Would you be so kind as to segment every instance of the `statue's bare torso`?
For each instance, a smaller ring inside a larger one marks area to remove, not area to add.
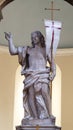
[[[45,47],[43,48],[38,47],[40,46],[35,46],[35,48],[28,48],[27,52],[28,56],[29,65],[29,69],[36,70],[45,69],[46,65],[46,51]]]

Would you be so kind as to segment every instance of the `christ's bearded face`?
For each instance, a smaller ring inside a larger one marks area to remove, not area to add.
[[[37,33],[35,32],[31,34],[31,39],[32,41],[35,45],[40,43],[40,39]]]

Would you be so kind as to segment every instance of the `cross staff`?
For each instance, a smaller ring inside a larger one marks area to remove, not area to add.
[[[55,9],[54,7],[54,3],[55,2],[51,1],[51,8],[45,8],[45,10],[51,10],[51,16],[52,24],[53,32],[52,30],[52,35],[51,48],[51,66],[52,68],[52,64],[53,52],[53,48],[54,36],[54,20],[53,22],[54,16],[54,11],[60,11],[60,9]],[[52,97],[52,80],[50,85],[51,89],[51,99]]]
[[[38,125],[36,125],[36,130],[39,130],[40,126]]]

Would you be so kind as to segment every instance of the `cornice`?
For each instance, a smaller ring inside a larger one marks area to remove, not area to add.
[[[63,49],[57,49],[57,51],[56,56],[73,56],[73,48],[67,48]]]
[[[8,47],[4,46],[1,46],[0,44],[0,54],[3,53],[9,53]]]
[[[69,56],[73,55],[73,48],[67,48],[63,49],[57,49],[56,56]],[[1,46],[0,44],[0,54],[3,53],[9,53],[9,51],[8,47],[4,46]]]

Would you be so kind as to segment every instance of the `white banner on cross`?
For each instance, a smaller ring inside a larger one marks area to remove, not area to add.
[[[56,52],[58,45],[60,37],[61,27],[62,26],[61,22],[57,21],[45,20],[44,21],[46,32],[46,54],[50,53],[51,55],[51,44],[53,44],[53,56],[55,57]]]

